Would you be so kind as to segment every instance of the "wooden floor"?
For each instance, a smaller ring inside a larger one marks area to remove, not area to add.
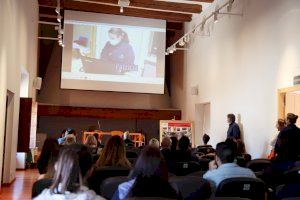
[[[2,186],[2,189],[0,195],[0,200],[27,200],[31,199],[31,191],[33,183],[36,181],[39,175],[37,170],[28,169],[28,170],[21,171],[17,171],[16,174],[16,178],[14,182],[9,186]]]

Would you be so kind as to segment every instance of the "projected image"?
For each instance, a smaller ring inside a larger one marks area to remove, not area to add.
[[[75,11],[66,11],[64,17],[64,43],[61,76],[61,88],[66,89],[94,90],[105,91],[135,92],[140,93],[151,93],[164,94],[165,69],[166,21],[150,19],[92,13],[88,13]]]
[[[73,30],[72,61],[71,71],[76,72],[81,72],[97,74],[104,74],[123,75],[145,77],[156,77],[163,76],[163,74],[159,74],[159,70],[157,70],[157,57],[158,49],[163,49],[158,41],[158,39],[162,33],[156,32],[146,29],[145,30],[105,25],[92,26],[80,25],[74,25]]]

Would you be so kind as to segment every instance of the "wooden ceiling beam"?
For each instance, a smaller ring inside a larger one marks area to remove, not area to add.
[[[149,10],[166,11],[171,12],[192,13],[198,13],[198,14],[202,12],[202,6],[200,5],[191,4],[185,3],[167,2],[163,1],[145,0],[130,0],[130,7],[135,8],[137,8]],[[110,4],[118,6],[118,0],[74,0],[72,1],[77,1],[85,3],[89,3],[94,4],[92,3],[99,4]]]
[[[129,16],[146,18],[161,19],[172,22],[187,22],[191,21],[192,17],[192,15],[190,14],[174,13],[157,11],[149,10],[146,11],[144,10],[133,8],[124,8],[124,12],[120,14],[120,8],[117,6],[113,6],[97,4],[91,4],[85,3],[69,0],[65,0],[64,3],[64,9],[69,10],[75,10],[79,11],[92,12],[109,14],[122,15]]]

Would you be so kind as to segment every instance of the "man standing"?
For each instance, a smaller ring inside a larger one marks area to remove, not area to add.
[[[229,123],[229,127],[227,133],[227,138],[232,138],[238,140],[236,139],[240,139],[241,135],[239,126],[236,122],[235,124],[235,115],[233,114],[228,114],[227,117],[227,122]]]

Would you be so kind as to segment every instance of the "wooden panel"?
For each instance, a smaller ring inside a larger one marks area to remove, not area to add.
[[[112,119],[142,119],[165,120],[169,120],[174,118],[174,115],[177,119],[181,119],[181,110],[153,110],[131,109],[124,109],[104,108],[100,108],[78,107],[65,106],[43,105],[38,105],[38,116],[53,116],[76,117],[89,117],[93,118]]]
[[[19,123],[18,138],[18,142],[17,151],[20,152],[27,152],[29,151],[30,137],[31,122],[32,104],[32,99],[30,98],[21,98],[20,101]]]
[[[120,9],[118,6],[114,6],[95,4],[89,4],[81,2],[77,2],[70,0],[65,0],[64,5],[64,9],[91,12],[110,14],[121,15],[137,17],[149,18],[158,19],[163,19],[169,21],[182,22],[186,22],[191,21],[192,17],[192,15],[190,14],[174,13],[157,11],[149,10],[146,11],[144,10],[133,8],[124,8],[124,12],[120,14]]]

